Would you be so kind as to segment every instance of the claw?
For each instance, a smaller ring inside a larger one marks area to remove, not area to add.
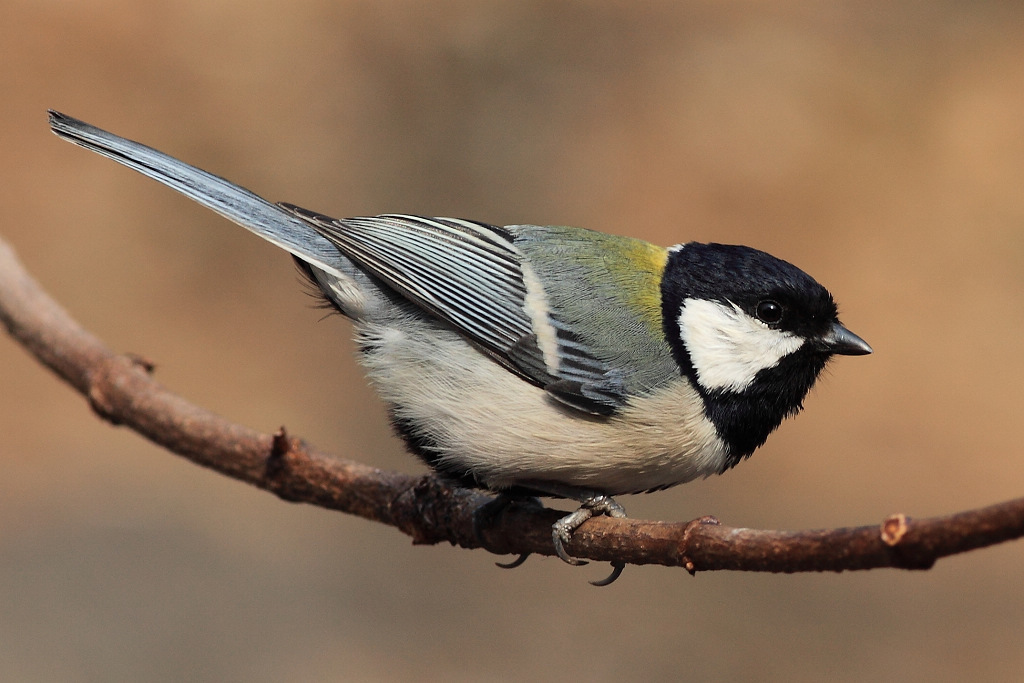
[[[622,562],[613,562],[612,564],[613,570],[611,574],[603,580],[597,581],[590,581],[589,583],[594,586],[601,587],[609,585],[619,578],[626,564]]]
[[[505,569],[512,569],[522,565],[532,553],[527,552],[521,554],[513,561],[506,563],[497,562],[495,563],[497,567]]]
[[[556,555],[565,562],[574,566],[581,566],[589,563],[584,560],[580,560],[569,555],[564,548],[564,544],[569,542],[574,531],[596,513],[584,504],[574,512],[561,518],[552,525],[552,537]]]

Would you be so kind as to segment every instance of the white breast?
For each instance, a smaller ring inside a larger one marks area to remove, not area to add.
[[[664,487],[721,472],[727,454],[712,425],[704,416],[701,398],[685,379],[630,403],[617,415],[607,419],[587,416],[552,401],[543,390],[517,377],[469,345],[459,335],[416,317],[387,325],[357,323],[360,342],[375,349],[363,358],[370,379],[383,399],[395,407],[396,416],[428,431],[440,449],[445,466],[473,473],[478,480],[497,490],[528,481],[546,481],[591,488],[613,495]]]

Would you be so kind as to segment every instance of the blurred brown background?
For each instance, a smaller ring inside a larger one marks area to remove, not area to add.
[[[422,471],[394,438],[352,359],[346,323],[311,307],[287,255],[153,182],[57,139],[47,131],[45,109],[54,108],[170,152],[266,195],[338,216],[400,211],[492,221],[576,224],[668,244],[694,239],[751,244],[798,264],[832,289],[850,327],[876,347],[871,358],[839,358],[796,420],[787,422],[755,457],[723,477],[622,501],[635,517],[682,520],[709,513],[739,527],[798,528],[875,523],[894,511],[929,517],[1024,495],[1024,464],[1019,433],[1024,392],[1024,6],[1014,2],[796,3],[626,2],[177,2],[8,0],[0,12],[1,231],[40,280],[78,319],[114,347],[154,359],[159,380],[194,401],[258,430],[286,427],[320,447],[385,468]],[[5,337],[0,338],[0,674],[2,680],[475,680],[585,678],[592,680],[1009,680],[1021,675],[1024,544],[1010,544],[942,561],[931,571],[779,576],[630,567],[610,589],[586,585],[607,570],[535,558],[513,572],[494,568],[495,556],[445,547],[416,547],[392,529],[310,507],[295,506],[193,466],[93,417],[85,403]]]

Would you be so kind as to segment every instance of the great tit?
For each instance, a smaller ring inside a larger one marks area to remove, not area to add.
[[[726,471],[750,455],[786,417],[795,414],[831,356],[871,354],[871,346],[840,324],[832,296],[822,285],[789,263],[750,247],[689,242],[666,249],[643,241],[574,227],[523,225],[497,226],[469,220],[401,215],[335,219],[288,204],[273,204],[243,188],[148,147],[51,110],[50,126],[58,136],[119,162],[178,191],[288,251],[328,304],[353,322],[362,366],[390,412],[391,423],[410,449],[446,480],[507,496],[538,495],[575,499],[581,507],[555,524],[552,533],[556,552],[565,562],[578,563],[563,547],[577,527],[595,514],[625,515],[612,496],[657,490]]]

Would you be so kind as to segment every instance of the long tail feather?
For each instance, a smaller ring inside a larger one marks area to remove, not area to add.
[[[113,134],[66,115],[50,110],[49,115],[51,130],[62,138],[118,162],[174,189],[320,269],[339,275],[347,262],[334,245],[301,219],[244,188],[149,147]]]

